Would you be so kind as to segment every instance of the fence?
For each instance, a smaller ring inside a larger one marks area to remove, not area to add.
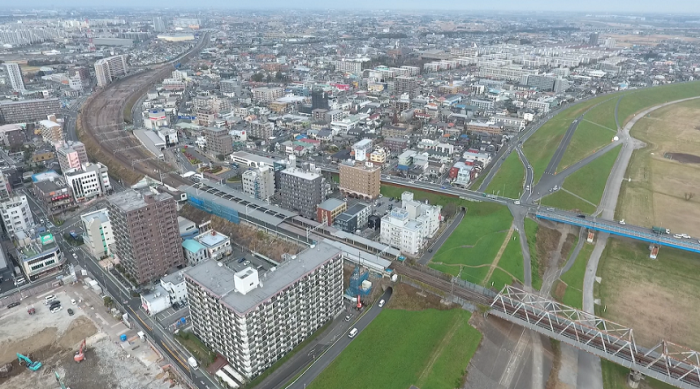
[[[29,297],[39,295],[62,285],[62,281],[59,280],[45,283],[31,287],[20,288],[9,294],[0,299],[0,307],[3,307],[15,302],[19,302]]]

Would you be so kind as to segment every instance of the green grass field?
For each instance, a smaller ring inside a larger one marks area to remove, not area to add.
[[[562,187],[567,190],[585,199],[594,204],[598,205],[602,197],[610,172],[621,149],[621,145],[609,151],[591,162],[565,179]],[[570,210],[577,209],[583,212],[590,213],[595,210],[595,207],[563,191],[559,191],[542,199],[541,204],[555,207],[566,210]]]
[[[582,309],[583,293],[583,284],[586,266],[594,247],[595,246],[592,244],[585,243],[571,268],[559,278],[567,285],[563,298],[562,296],[562,303],[575,308]]]
[[[434,269],[444,271],[445,265],[451,265],[457,269],[462,268],[461,277],[466,280],[476,283],[481,283],[488,272],[488,267],[494,260],[512,223],[512,216],[507,207],[491,203],[484,203],[468,202],[466,215],[460,224],[440,248],[432,259],[430,265]],[[458,271],[453,270],[446,273],[456,275]],[[487,272],[482,272],[481,266],[485,267]]]
[[[531,259],[531,271],[532,287],[537,290],[540,290],[542,286],[542,279],[539,270],[539,263],[536,245],[536,237],[538,228],[538,224],[533,220],[525,218],[524,223],[525,231]]]
[[[520,239],[518,233],[514,231],[511,238],[506,247],[497,265],[498,266],[497,270],[501,269],[505,271],[503,274],[510,274],[522,284],[524,280],[523,256],[520,244]],[[494,270],[494,274],[489,281],[489,286],[496,272]],[[509,283],[512,278],[508,275]],[[501,286],[496,289],[502,289],[502,284]]]
[[[337,359],[330,364],[310,385],[309,389],[343,388],[392,389],[406,389],[415,384],[422,389],[451,389],[462,385],[467,365],[474,354],[480,342],[482,335],[468,323],[470,313],[460,309],[440,311],[433,310],[417,311],[391,310],[387,308],[367,328],[356,337]]]
[[[557,172],[560,172],[579,161],[592,154],[611,142],[616,133],[591,122],[582,121],[578,126],[557,168]]]
[[[561,112],[541,126],[523,145],[523,151],[533,168],[534,178],[534,183],[538,182],[555,152],[568,128],[571,122],[592,106],[611,96],[600,96],[566,109]]]
[[[629,373],[629,369],[604,359],[601,359],[601,363],[603,380],[603,389],[628,389],[627,380],[627,376]],[[645,377],[640,388],[649,389],[674,389],[675,387],[656,380],[649,377]]]
[[[622,127],[632,118],[634,114],[647,108],[667,102],[691,97],[700,96],[700,81],[677,84],[672,84],[635,91],[631,91],[621,100],[618,112],[618,118]]]
[[[584,119],[591,121],[608,128],[616,131],[617,129],[614,112],[615,112],[615,107],[619,98],[624,92],[619,94],[609,95],[609,99],[597,106],[593,108],[585,114]]]
[[[495,193],[501,196],[518,199],[523,190],[523,184],[525,172],[525,169],[516,152],[512,152],[505,160],[487,188],[486,193]]]

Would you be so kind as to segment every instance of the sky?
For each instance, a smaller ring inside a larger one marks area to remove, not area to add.
[[[473,0],[354,0],[350,1],[328,0],[258,0],[252,1],[230,0],[120,0],[116,2],[107,2],[111,5],[118,5],[124,7],[135,7],[230,8],[297,8],[318,9],[347,8],[358,9],[407,9],[464,10],[528,11],[571,11],[597,13],[603,12],[652,13],[669,13],[700,14],[700,0],[602,0],[568,1],[546,0],[497,0],[493,1]],[[12,6],[33,7],[93,7],[105,4],[98,0],[23,0],[18,2],[12,2]]]

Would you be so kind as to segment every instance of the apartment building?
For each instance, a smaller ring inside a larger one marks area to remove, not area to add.
[[[418,85],[417,78],[410,76],[400,76],[395,78],[394,83],[394,92],[397,94],[408,93],[411,98],[415,95],[415,91]]]
[[[7,201],[10,197],[12,188],[5,174],[1,171],[0,172],[0,202],[2,202]]]
[[[103,87],[110,83],[117,78],[126,75],[128,70],[127,63],[127,55],[119,55],[115,56],[109,57],[97,60],[94,65],[98,86]]]
[[[353,233],[357,230],[364,229],[367,225],[368,220],[372,209],[370,205],[362,203],[357,203],[341,214],[335,219],[334,224],[340,229],[346,232]]]
[[[41,120],[39,123],[39,128],[41,132],[43,141],[52,144],[55,148],[59,148],[63,146],[64,142],[64,137],[62,125],[54,121],[50,120]]]
[[[106,208],[81,215],[81,221],[83,225],[83,241],[89,252],[96,258],[103,258],[111,255],[112,251],[111,247],[115,242],[108,211]]]
[[[226,156],[233,152],[233,140],[231,136],[225,128],[207,127],[205,131],[206,146],[208,151],[216,155],[220,154]]]
[[[273,136],[274,126],[273,122],[266,122],[255,120],[250,123],[249,137],[254,138],[266,140],[269,139]]]
[[[20,125],[14,124],[9,124],[0,126],[0,142],[5,146],[10,148],[23,145],[25,138],[23,129]]]
[[[57,149],[56,156],[62,171],[65,172],[74,169],[81,168],[82,165],[89,162],[84,144],[78,141],[68,141],[66,146]]]
[[[334,220],[347,209],[347,202],[340,200],[336,198],[329,198],[322,203],[318,205],[317,210],[317,214],[316,221],[324,223],[329,226],[333,225]]]
[[[0,102],[0,123],[8,124],[17,123],[32,123],[44,119],[49,115],[59,112],[61,108],[60,102],[58,98],[50,98],[48,99],[42,99],[24,100],[4,102]]]
[[[168,272],[168,270],[185,264],[177,218],[176,202],[170,194],[164,193],[155,193],[151,191],[138,192],[134,190],[128,190],[108,197],[108,210],[115,236],[115,252],[119,257],[127,273],[135,279],[139,285],[160,277]]]
[[[252,90],[254,99],[258,101],[265,102],[270,102],[275,100],[284,96],[284,88],[275,87],[271,88],[263,87],[261,88],[256,88]]]
[[[438,230],[442,218],[441,213],[441,206],[435,206],[427,204],[414,200],[412,192],[404,192],[402,195],[402,208],[393,208],[390,213],[382,217],[380,231],[380,242],[390,245],[399,249],[402,253],[410,255],[417,255],[425,245],[429,239],[433,237]]]
[[[336,61],[331,62],[333,66],[335,66],[336,71],[341,72],[346,72],[356,74],[360,74],[364,70],[368,68],[371,62],[369,58],[359,58],[357,59],[343,59]]]
[[[264,165],[258,168],[245,171],[242,175],[243,192],[257,199],[266,200],[273,196],[275,192],[275,187],[274,172],[271,166],[266,166]]]
[[[276,267],[256,269],[252,267],[242,267],[235,261],[227,263],[209,260],[184,272],[193,331],[208,347],[226,358],[231,368],[248,379],[255,378],[342,310],[343,290],[342,252],[325,242],[321,242]]]
[[[47,212],[49,217],[67,211],[76,207],[70,188],[65,184],[63,177],[57,176],[49,179],[33,182],[33,188],[34,194]]]
[[[10,62],[6,62],[5,66],[8,76],[9,81],[13,91],[18,92],[25,92],[25,87],[22,74],[20,67],[18,63]]]
[[[338,166],[339,168],[340,181],[339,188],[344,195],[349,196],[367,199],[373,199],[378,197],[380,193],[381,177],[381,167],[375,165],[370,162],[351,161],[342,161]]]
[[[2,216],[3,223],[6,233],[10,236],[14,235],[17,231],[22,230],[27,231],[33,227],[34,223],[32,215],[26,196],[13,196],[0,204],[0,213]]]
[[[294,211],[299,212],[303,217],[314,220],[317,213],[317,205],[324,200],[323,181],[321,174],[315,172],[305,171],[301,169],[293,167],[289,167],[280,171],[280,192],[282,199],[282,207]]]
[[[84,164],[78,169],[72,169],[65,172],[64,175],[67,185],[71,188],[75,201],[80,202],[87,201],[95,197],[107,195],[112,192],[112,188],[109,177],[107,166],[99,162],[93,164],[88,162]]]

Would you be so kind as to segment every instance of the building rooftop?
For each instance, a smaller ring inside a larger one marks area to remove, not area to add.
[[[350,215],[354,215],[358,214],[367,208],[368,208],[368,205],[363,203],[356,203],[343,213],[345,213]]]
[[[282,170],[281,173],[284,174],[291,175],[307,180],[313,180],[317,178],[321,177],[321,175],[316,173],[300,170],[302,169],[296,168],[287,168],[289,169]]]
[[[81,219],[82,219],[87,222],[91,222],[96,219],[98,219],[101,223],[105,223],[110,221],[108,211],[107,209],[101,209],[96,211],[88,213],[81,215]]]
[[[210,247],[215,246],[227,240],[228,237],[219,233],[207,233],[200,236],[196,239],[202,244]]]
[[[331,211],[336,209],[344,204],[344,201],[341,200],[336,198],[329,198],[317,206],[320,208],[324,210]]]
[[[244,269],[238,272],[220,262],[213,260],[208,260],[186,271],[185,275],[221,300],[223,303],[240,315],[246,314],[264,301],[268,300],[323,264],[334,257],[341,255],[341,251],[325,242],[321,243],[300,253],[294,258],[260,275],[260,281],[257,287],[244,294],[237,291],[234,284],[234,275],[241,277],[242,272],[249,273],[250,268]]]
[[[64,183],[61,181],[47,181],[34,182],[34,186],[37,188],[44,194],[58,190],[59,190],[66,187]]]
[[[109,203],[118,208],[124,212],[129,212],[145,206],[146,202],[144,198],[144,194],[135,190],[126,190],[126,191],[118,193],[108,197]],[[155,201],[163,201],[173,197],[169,193],[160,193],[154,194],[148,190],[147,195],[152,195]]]
[[[193,239],[185,239],[182,244],[183,248],[193,253],[196,253],[202,250],[207,248],[199,242]]]
[[[258,164],[264,163],[266,165],[272,166],[274,162],[273,159],[261,156],[243,151],[237,151],[232,153],[230,157],[233,161],[240,160],[238,161],[246,160],[248,165],[252,164],[249,162],[254,162]]]

